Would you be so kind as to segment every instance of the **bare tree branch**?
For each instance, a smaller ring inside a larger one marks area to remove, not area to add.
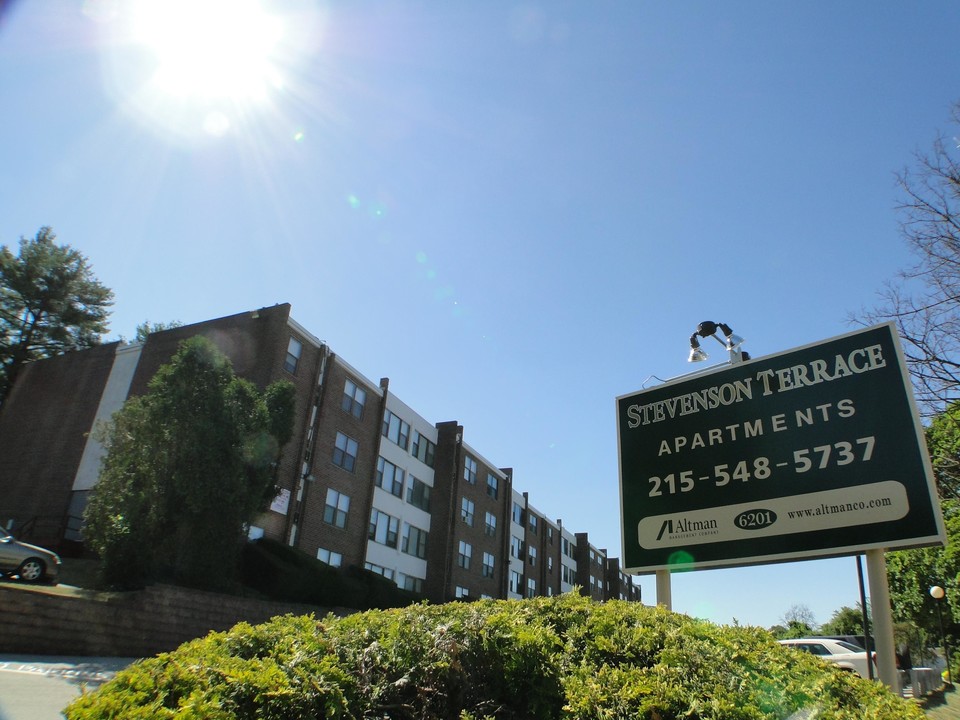
[[[898,206],[901,234],[914,256],[915,263],[899,273],[897,279],[885,287],[876,306],[863,311],[854,321],[863,324],[893,320],[903,341],[906,361],[914,382],[917,399],[923,413],[930,416],[943,412],[950,404],[960,399],[960,153],[956,144],[941,133],[934,141],[930,151],[916,153],[913,165],[898,174],[897,179],[903,198]],[[951,112],[953,123],[960,126],[960,103],[956,103]]]

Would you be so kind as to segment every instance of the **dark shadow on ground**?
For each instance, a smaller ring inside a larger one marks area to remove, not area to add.
[[[955,718],[960,718],[960,696],[958,696],[956,686],[945,684],[943,687],[918,700],[918,704],[925,713],[932,718],[945,720]]]

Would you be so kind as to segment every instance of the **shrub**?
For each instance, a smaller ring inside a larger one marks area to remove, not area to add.
[[[600,604],[570,593],[561,597],[514,601],[481,601],[364,612],[343,618],[279,617],[257,627],[246,624],[187,643],[175,651],[133,664],[95,692],[81,696],[64,711],[68,720],[196,718],[287,720],[314,718],[415,718],[423,720],[539,719],[744,720],[855,720],[923,720],[922,711],[879,684],[860,679],[814,657],[778,645],[767,632],[756,628],[722,627],[635,603],[612,601]]]
[[[422,599],[417,594],[399,588],[391,581],[373,572],[352,566],[344,569],[334,568],[296,549],[273,540],[260,539],[244,546],[241,562],[241,580],[243,584],[272,599],[311,604],[327,607],[344,607],[358,609],[386,608],[404,606]]]

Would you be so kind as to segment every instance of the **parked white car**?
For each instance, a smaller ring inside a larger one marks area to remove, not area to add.
[[[863,648],[844,641],[825,638],[797,638],[777,641],[781,644],[810,653],[833,663],[843,669],[854,673],[861,677],[866,678],[870,677],[868,662],[873,661],[873,678],[878,677],[875,652],[868,660],[868,654]]]

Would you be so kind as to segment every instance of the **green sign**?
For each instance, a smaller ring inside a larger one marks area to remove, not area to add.
[[[860,553],[867,549],[944,544],[944,531],[931,470],[898,339],[892,324],[884,324],[801,348],[682,378],[617,399],[621,513],[624,568],[631,573],[671,568],[720,567]]]

